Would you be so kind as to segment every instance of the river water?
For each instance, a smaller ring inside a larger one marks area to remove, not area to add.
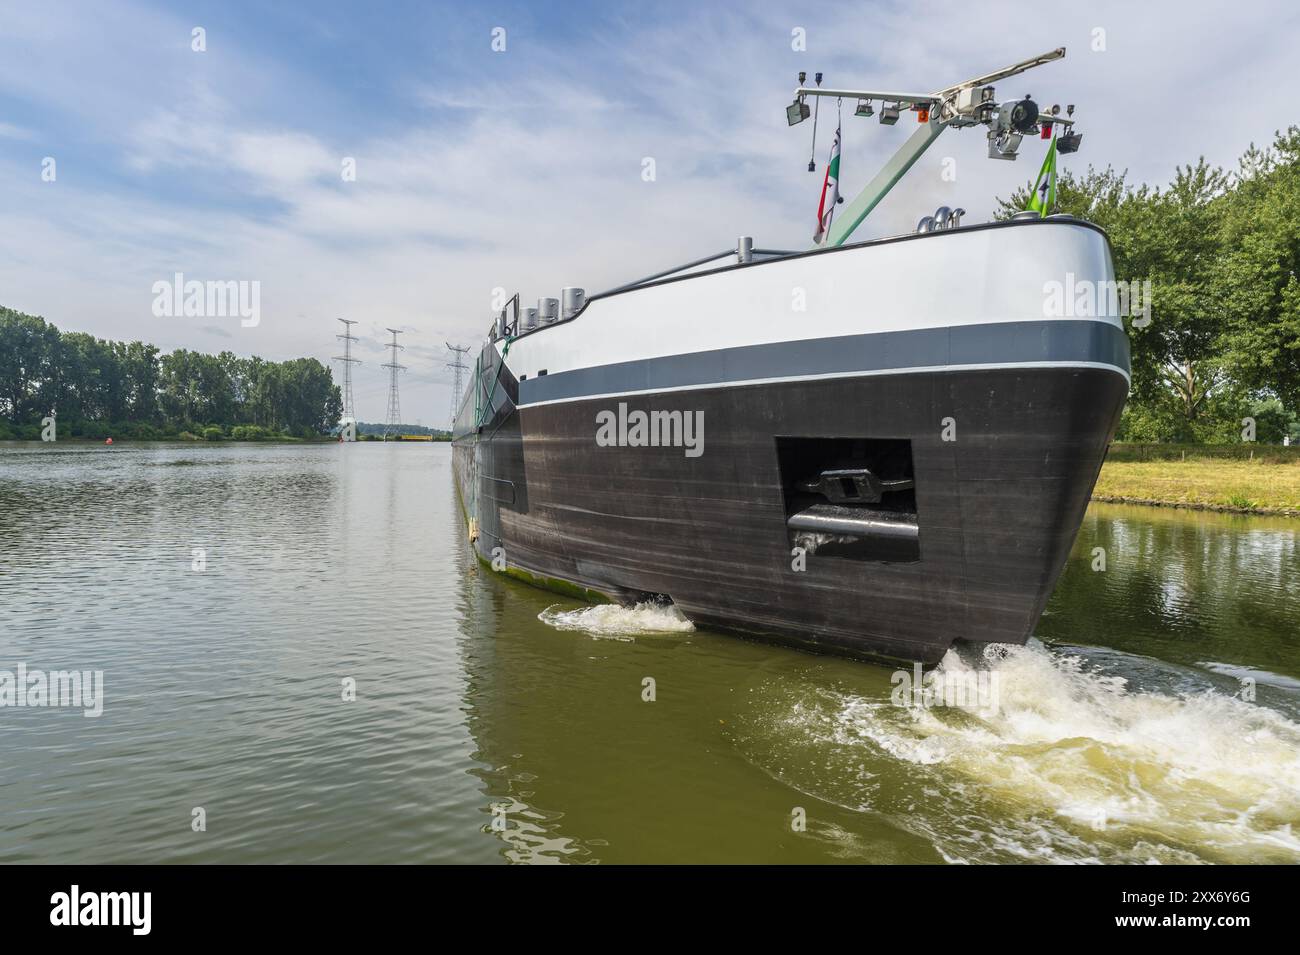
[[[694,630],[665,608],[590,608],[502,578],[476,563],[465,542],[445,444],[0,446],[0,671],[103,671],[102,715],[88,718],[81,707],[0,706],[0,862],[1016,862],[1300,862],[1300,521],[1094,505],[1036,638],[1027,648],[951,654],[931,680],[940,688],[982,671],[996,705],[895,706],[895,671]]]

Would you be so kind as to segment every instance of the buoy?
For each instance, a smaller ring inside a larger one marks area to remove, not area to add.
[[[108,445],[112,445],[114,440],[110,437],[106,439],[105,444]]]

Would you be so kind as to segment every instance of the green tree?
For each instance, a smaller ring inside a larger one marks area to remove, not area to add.
[[[1258,394],[1277,396],[1288,408],[1300,407],[1300,128],[1293,126],[1277,135],[1272,147],[1261,150],[1252,145],[1241,160],[1233,196],[1222,221],[1219,255],[1214,263],[1213,280],[1216,295],[1222,303],[1228,334],[1224,336],[1223,355],[1242,385]]]
[[[158,400],[159,376],[159,351],[156,346],[135,341],[130,343],[114,343],[118,362],[123,372],[128,410],[127,417],[137,422],[155,424],[162,420]]]
[[[62,333],[41,318],[0,307],[0,422],[6,423],[0,435],[31,434],[43,417],[53,410],[73,435],[106,436],[115,430],[146,437],[158,435],[158,427],[201,432],[212,441],[228,432],[260,439],[287,430],[304,437],[329,431],[341,415],[341,395],[329,368],[314,359],[301,358],[279,363],[223,352],[215,356],[181,348],[161,357],[156,346],[140,342],[112,342],[79,332]]]
[[[1128,438],[1130,426],[1149,440],[1159,433],[1162,440],[1194,440],[1211,423],[1206,417],[1231,380],[1221,355],[1226,312],[1213,284],[1213,268],[1219,253],[1219,238],[1231,184],[1229,176],[1201,159],[1193,166],[1179,167],[1168,189],[1129,186],[1126,173],[1089,168],[1082,176],[1063,171],[1058,182],[1057,210],[1099,224],[1110,236],[1116,277],[1121,281],[1151,281],[1151,323],[1143,328],[1129,327],[1132,358],[1132,391],[1121,435]],[[999,216],[1005,217],[1026,207],[1030,184],[999,203]]]
[[[54,375],[59,343],[59,331],[40,318],[0,306],[0,413],[15,425],[37,425],[40,419],[56,409],[56,381]]]
[[[126,380],[114,344],[80,332],[61,334],[52,373],[55,381],[56,400],[59,416],[69,422],[92,421],[123,421],[128,415]]]
[[[159,400],[162,412],[169,422],[189,430],[198,418],[202,403],[199,381],[196,367],[198,354],[184,349],[178,349],[161,358],[158,378]]]

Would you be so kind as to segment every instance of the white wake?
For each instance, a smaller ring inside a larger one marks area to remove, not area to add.
[[[1213,690],[1179,693],[1134,689],[1123,676],[1105,675],[1081,657],[1032,644],[1022,648],[995,647],[978,666],[997,673],[997,709],[961,706],[905,707],[890,701],[889,690],[876,694],[807,686],[808,692],[765,697],[742,740],[748,756],[788,782],[844,807],[879,814],[926,839],[950,861],[1300,862],[1300,726],[1279,711]],[[950,652],[936,671],[936,685],[969,677],[972,665]]]
[[[655,602],[645,602],[629,607],[612,604],[604,604],[565,610],[559,605],[550,606],[538,615],[539,620],[558,630],[586,632],[598,637],[630,638],[640,634],[693,632],[695,626],[672,605]]]

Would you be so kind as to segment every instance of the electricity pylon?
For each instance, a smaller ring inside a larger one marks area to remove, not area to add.
[[[344,341],[344,356],[334,356],[334,360],[343,361],[343,404],[342,421],[355,421],[355,412],[353,398],[351,364],[360,363],[360,359],[353,358],[351,354],[351,345],[357,338],[351,334],[351,327],[357,321],[338,318],[345,326],[345,334],[335,336]]]
[[[463,381],[463,374],[468,368],[463,359],[471,350],[469,346],[458,347],[446,342],[446,346],[455,356],[454,362],[447,363],[446,367],[454,370],[454,382],[450,402],[450,425],[449,430],[454,430],[456,414],[461,396],[461,392]]]
[[[386,328],[394,336],[388,347],[392,349],[390,362],[381,366],[390,370],[390,383],[387,413],[384,434],[385,442],[389,435],[397,433],[397,429],[400,424],[400,407],[398,385],[398,372],[406,369],[397,362],[397,351],[405,348],[397,343],[398,329]]]

